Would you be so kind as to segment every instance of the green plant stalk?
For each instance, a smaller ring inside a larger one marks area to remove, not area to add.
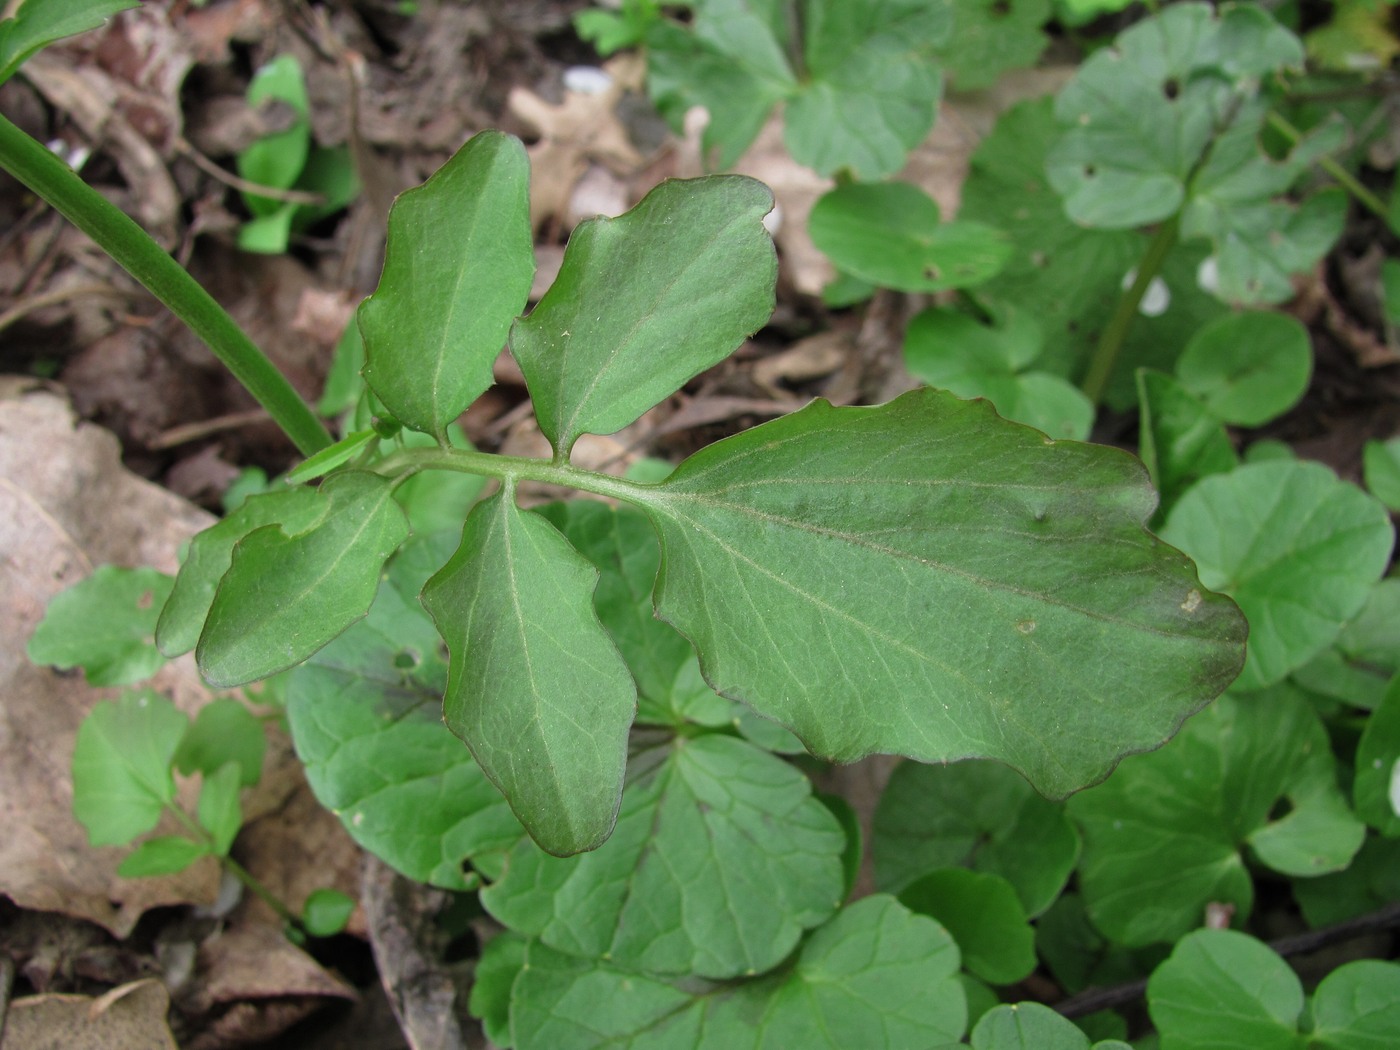
[[[286,379],[219,304],[192,277],[135,222],[88,185],[62,161],[11,122],[0,115],[0,166],[71,221],[195,332],[270,415],[304,455],[311,455],[332,443],[327,430]]]
[[[1388,210],[1384,202],[1358,180],[1331,156],[1323,155],[1314,162],[1345,189],[1361,204],[1385,221],[1389,222]],[[1267,117],[1268,124],[1296,146],[1304,137],[1303,133],[1277,112],[1271,110]]]
[[[640,505],[655,504],[663,495],[657,486],[643,484],[542,459],[498,455],[469,449],[418,447],[391,453],[373,464],[371,470],[386,477],[403,479],[425,470],[446,470],[490,477],[509,482],[526,480],[575,489]]]
[[[1084,393],[1096,407],[1100,402],[1142,300],[1151,282],[1158,274],[1167,256],[1179,239],[1179,213],[1164,221],[1148,245],[1138,265],[1135,279],[1129,288],[1120,298],[1114,313],[1102,333],[1081,386]]]
[[[300,917],[294,913],[259,880],[229,855],[215,855],[220,864],[248,889],[265,902],[283,921],[304,934],[307,932]],[[177,806],[167,805],[167,809],[174,814],[187,831],[199,841],[211,845],[213,841],[209,833],[183,810]]]

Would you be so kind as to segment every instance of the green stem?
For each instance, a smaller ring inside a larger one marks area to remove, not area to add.
[[[1148,245],[1138,266],[1136,276],[1131,286],[1120,298],[1115,311],[1102,333],[1081,386],[1083,391],[1096,407],[1100,402],[1142,300],[1153,278],[1157,276],[1165,259],[1177,242],[1179,230],[1179,215],[1174,215],[1161,225]]]
[[[301,918],[294,913],[259,880],[233,858],[225,854],[216,856],[220,863],[249,890],[265,902],[282,920],[302,933],[306,933]],[[213,847],[213,837],[187,813],[175,805],[167,804],[167,808],[196,840]]]
[[[61,160],[4,117],[0,115],[0,166],[71,221],[195,332],[272,417],[305,456],[313,454],[331,443],[330,435],[286,379],[210,295],[135,222],[88,185]]]
[[[545,460],[499,455],[464,449],[421,447],[393,452],[373,465],[376,472],[387,477],[406,477],[424,470],[449,470],[497,478],[508,483],[525,480],[571,488],[642,505],[655,505],[662,495],[656,487]]]
[[[1366,208],[1389,223],[1388,210],[1384,202],[1358,180],[1331,156],[1325,155],[1316,159],[1316,163]],[[1269,125],[1287,138],[1296,146],[1304,137],[1303,133],[1277,112],[1270,111],[1267,118]]]

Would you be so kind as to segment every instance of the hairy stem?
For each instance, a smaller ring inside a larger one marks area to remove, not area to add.
[[[304,455],[310,455],[332,443],[329,434],[287,380],[210,295],[135,222],[88,185],[62,161],[4,117],[0,115],[0,166],[71,221],[193,330],[272,417]]]
[[[1145,250],[1132,285],[1120,298],[1114,313],[1102,333],[1081,386],[1082,390],[1096,407],[1100,402],[1142,300],[1151,282],[1158,274],[1165,259],[1177,242],[1179,231],[1179,215],[1174,215],[1161,225]]]
[[[447,470],[491,477],[508,482],[525,480],[566,487],[637,504],[656,503],[656,487],[541,459],[505,456],[465,449],[424,447],[407,449],[391,453],[373,465],[375,472],[390,478],[406,477],[424,470]]]

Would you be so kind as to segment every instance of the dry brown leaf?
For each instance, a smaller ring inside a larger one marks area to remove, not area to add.
[[[18,999],[11,1004],[4,1033],[4,1050],[176,1050],[177,1045],[166,1023],[169,1000],[165,987],[158,980],[142,980],[113,990],[99,998],[77,995],[39,995]]]
[[[20,906],[64,913],[94,921],[122,938],[146,909],[161,904],[212,901],[217,890],[217,867],[210,862],[168,878],[125,880],[115,874],[124,850],[91,848],[71,812],[70,760],[76,728],[96,701],[115,692],[90,688],[80,675],[64,675],[30,664],[23,650],[52,596],[86,576],[97,564],[148,565],[173,573],[178,545],[214,520],[206,513],[124,470],[112,435],[91,425],[77,425],[66,401],[49,391],[18,392],[15,382],[0,390],[0,599],[0,621],[10,626],[0,639],[0,828],[0,888]],[[152,684],[189,712],[208,698],[188,657],[165,667]]]
[[[224,931],[200,945],[196,976],[189,998],[181,1002],[187,1012],[205,1017],[199,1035],[186,1042],[186,1050],[226,1050],[271,1038],[332,1001],[354,1000],[355,991],[320,967],[314,960],[290,943],[276,926],[267,926],[252,908],[241,907]]]
[[[852,351],[853,342],[848,332],[832,329],[801,339],[785,350],[758,360],[752,367],[751,376],[759,387],[776,397],[782,394],[780,384],[784,382],[799,383],[825,377],[843,366]]]

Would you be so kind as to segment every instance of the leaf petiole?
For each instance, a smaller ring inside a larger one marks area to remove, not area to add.
[[[417,447],[393,452],[377,462],[372,469],[383,477],[403,479],[426,470],[444,470],[474,474],[509,482],[532,481],[574,489],[638,504],[655,503],[656,486],[646,485],[548,460],[492,454],[468,449],[432,447]]]

